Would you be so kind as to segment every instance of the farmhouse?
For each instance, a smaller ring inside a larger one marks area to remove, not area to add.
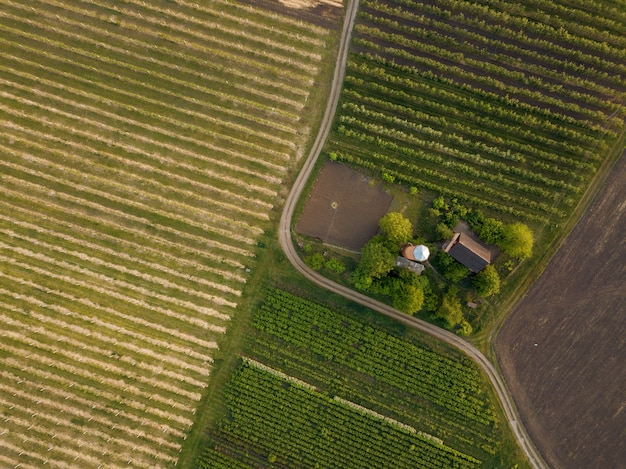
[[[448,253],[456,260],[470,269],[470,271],[475,273],[480,271],[487,265],[491,263],[492,259],[491,253],[488,247],[479,241],[474,239],[465,233],[456,232],[450,241],[443,245],[444,252]]]

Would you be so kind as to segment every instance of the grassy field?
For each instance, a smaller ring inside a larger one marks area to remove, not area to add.
[[[331,52],[328,29],[261,8],[224,0],[201,4],[182,1],[36,1],[27,3],[2,0],[0,10],[0,312],[3,326],[0,348],[0,467],[40,467],[46,464],[59,467],[170,467],[176,464],[209,383],[216,353],[242,301],[242,293],[255,269],[259,239],[270,229],[285,178],[298,162],[314,122],[312,114],[325,54]]]
[[[200,467],[275,467],[344,467],[510,467],[523,461],[502,418],[486,381],[475,364],[462,354],[388,320],[369,316],[366,311],[350,311],[307,300],[283,290],[270,289],[255,314],[244,354],[246,358],[234,374],[226,392],[226,415],[212,431]]]
[[[583,4],[570,5],[538,0],[517,3],[453,0],[437,3],[408,0],[362,0],[338,116],[326,150],[334,158],[370,169],[405,184],[458,199],[470,207],[480,208],[505,217],[545,223],[560,223],[573,209],[624,127],[626,89],[625,66],[624,11],[616,11],[611,2],[595,2],[593,13]]]

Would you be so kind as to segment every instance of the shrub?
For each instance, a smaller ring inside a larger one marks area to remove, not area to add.
[[[443,223],[439,223],[436,228],[437,239],[442,240],[452,239],[453,233],[452,229],[445,224]]]
[[[437,316],[446,321],[448,326],[452,327],[460,323],[463,319],[463,315],[460,301],[458,297],[458,289],[455,287],[451,287],[444,295],[440,306],[437,311]]]
[[[387,172],[383,172],[382,174],[382,178],[384,182],[390,183],[390,184],[395,182],[395,176]]]
[[[443,196],[439,196],[433,200],[432,207],[433,209],[441,211],[444,210],[448,210],[448,207]]]
[[[325,263],[325,259],[323,255],[320,253],[316,253],[311,255],[304,258],[304,262],[312,269],[316,271],[318,271],[323,267]]]
[[[346,269],[346,267],[344,263],[338,259],[336,258],[330,258],[324,262],[324,267],[329,270],[338,274],[342,274]]]
[[[482,240],[488,243],[494,244],[498,244],[503,238],[504,234],[504,224],[500,221],[493,218],[485,218],[483,223],[478,232],[479,235]]]
[[[463,319],[462,319],[458,326],[457,333],[460,335],[467,336],[471,334],[473,330],[473,329],[471,325],[467,320]]]
[[[458,262],[448,254],[443,251],[439,251],[436,256],[436,262],[440,269],[443,276],[448,280],[453,283],[459,282],[470,275],[470,270]]]

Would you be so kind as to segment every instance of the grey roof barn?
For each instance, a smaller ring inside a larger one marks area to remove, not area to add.
[[[455,233],[452,239],[444,246],[443,250],[450,255],[456,260],[468,268],[475,273],[480,271],[487,265],[491,263],[492,259],[491,253],[488,247],[464,233]]]

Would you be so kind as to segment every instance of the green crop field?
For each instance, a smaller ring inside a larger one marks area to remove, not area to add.
[[[314,122],[308,115],[318,99],[313,95],[332,43],[329,29],[258,7],[222,0],[198,3],[183,1],[0,1],[0,314],[2,325],[0,345],[0,467],[170,467],[175,465],[210,379],[214,355],[242,299],[242,293],[255,266],[257,242],[271,226],[284,179],[297,164]]]
[[[556,222],[570,212],[622,132],[626,113],[626,10],[609,2],[573,2],[526,0],[520,2],[448,0],[434,3],[415,0],[362,0],[355,30],[340,109],[326,151],[335,159],[367,168],[409,185],[459,199],[468,205],[531,221]]]
[[[509,467],[523,459],[517,453],[507,426],[497,413],[494,398],[488,391],[489,386],[476,364],[458,352],[443,348],[433,349],[426,338],[397,327],[383,326],[278,289],[271,289],[253,318],[254,330],[250,335],[244,361],[233,377],[227,391],[227,415],[211,433],[200,467],[269,467],[273,461],[281,467]]]

